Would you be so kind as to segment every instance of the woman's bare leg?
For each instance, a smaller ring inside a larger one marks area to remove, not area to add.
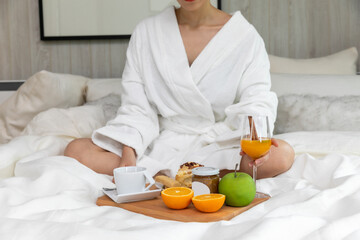
[[[282,140],[277,139],[279,146],[277,147],[271,146],[270,159],[262,165],[257,169],[257,179],[273,177],[289,170],[292,165],[294,161],[294,156],[295,156],[293,148],[286,142]],[[252,167],[249,166],[249,163],[254,161],[246,155],[241,158],[240,171],[248,174],[252,177]],[[227,173],[235,171],[233,170],[222,170],[220,175],[224,175]]]
[[[64,155],[75,159],[96,172],[104,174],[113,175],[113,169],[119,167],[120,165],[121,158],[117,155],[101,148],[94,144],[90,138],[79,138],[81,139],[76,139],[69,143],[65,150]]]
[[[103,149],[94,144],[90,138],[79,138],[81,139],[76,139],[69,143],[65,150],[64,155],[75,159],[86,166],[99,173],[113,175],[113,169],[119,167],[121,159],[119,156]],[[276,147],[272,146],[271,149],[270,159],[258,168],[257,179],[273,177],[287,171],[292,166],[294,159],[294,150],[289,144],[281,140],[277,140],[280,146]],[[252,161],[248,156],[244,156],[241,161],[240,171],[247,173],[252,176],[252,168],[248,164]],[[222,176],[229,172],[233,172],[235,170],[223,170],[219,173]]]

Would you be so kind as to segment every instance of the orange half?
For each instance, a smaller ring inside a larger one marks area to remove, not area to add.
[[[215,212],[219,210],[223,205],[225,201],[225,195],[221,194],[202,194],[204,195],[199,195],[192,198],[192,201],[196,209],[197,209],[202,212]]]
[[[173,187],[165,189],[161,193],[162,199],[167,207],[171,208],[172,209],[183,209],[187,207],[191,202],[191,200],[194,194],[193,190],[189,188],[183,187]]]

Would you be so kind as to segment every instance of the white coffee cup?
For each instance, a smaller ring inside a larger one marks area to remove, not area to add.
[[[113,172],[116,186],[118,195],[119,194],[123,194],[147,191],[155,182],[151,175],[147,172],[145,167],[131,166],[129,167],[122,167],[114,169]],[[146,188],[145,186],[147,181],[145,180],[148,180],[149,184]]]

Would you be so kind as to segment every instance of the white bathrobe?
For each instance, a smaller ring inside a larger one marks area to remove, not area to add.
[[[122,104],[115,119],[108,122],[106,126],[95,131],[92,138],[94,143],[103,148],[121,156],[123,144],[134,148],[138,157],[137,164],[146,167],[152,175],[162,170],[167,174],[174,176],[181,163],[191,161],[223,169],[232,169],[239,162],[240,116],[247,114],[268,114],[272,127],[276,117],[277,97],[270,89],[271,85],[268,58],[263,41],[254,28],[239,12],[235,12],[231,18],[212,39],[190,66],[180,33],[174,9],[171,6],[158,15],[144,20],[138,24],[131,38],[127,53],[127,60],[122,79]]]

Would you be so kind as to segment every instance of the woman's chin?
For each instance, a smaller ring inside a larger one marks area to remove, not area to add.
[[[209,0],[203,1],[205,0],[178,0],[178,2],[181,6],[184,9],[190,11],[194,11],[199,9]]]

